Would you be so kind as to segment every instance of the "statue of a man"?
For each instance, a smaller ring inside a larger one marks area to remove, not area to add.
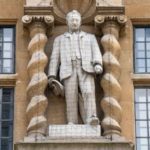
[[[67,14],[66,18],[68,27],[68,32],[65,33],[57,37],[54,42],[52,54],[50,60],[48,76],[49,78],[49,84],[51,85],[53,80],[56,79],[57,74],[59,68],[59,74],[60,80],[64,87],[66,103],[67,113],[67,118],[68,124],[78,124],[78,116],[79,98],[78,94],[80,91],[83,101],[83,107],[85,114],[85,124],[96,125],[100,124],[96,112],[95,91],[94,74],[101,74],[103,69],[102,68],[102,59],[100,50],[95,36],[89,33],[84,32],[80,30],[81,20],[81,16],[79,12],[74,10]]]

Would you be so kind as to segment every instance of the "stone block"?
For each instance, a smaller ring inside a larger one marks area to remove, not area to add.
[[[122,0],[97,0],[97,5],[102,6],[122,6],[122,2],[123,4]]]
[[[29,6],[49,6],[52,1],[53,0],[26,0],[26,5]]]
[[[100,137],[101,135],[101,130],[100,125],[92,125],[94,126],[88,125],[50,125],[49,128],[49,137]]]

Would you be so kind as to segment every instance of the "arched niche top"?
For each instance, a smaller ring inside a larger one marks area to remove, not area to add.
[[[93,16],[95,12],[96,8],[96,1],[94,0],[55,0],[54,2],[53,0],[54,8],[54,12],[56,20],[60,23],[66,23],[65,18],[67,13],[72,10],[78,10],[82,16],[82,19],[83,23],[88,23],[93,21]]]

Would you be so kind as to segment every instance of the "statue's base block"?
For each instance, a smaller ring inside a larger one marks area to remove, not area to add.
[[[101,132],[100,125],[93,125],[95,126],[87,125],[50,125],[49,128],[49,137],[99,137],[101,136]]]
[[[19,143],[15,144],[15,150],[134,150],[134,148],[133,144],[127,141],[120,141],[114,140],[112,141],[108,139],[104,139],[103,137],[97,138],[69,138],[71,137],[65,138],[49,139],[49,137],[43,141],[39,141],[31,142],[33,141],[27,142],[25,142],[23,141]]]

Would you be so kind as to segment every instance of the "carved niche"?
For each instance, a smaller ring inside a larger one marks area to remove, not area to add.
[[[54,6],[54,10],[55,18],[59,23],[65,24],[66,22],[65,17],[68,12],[74,9],[79,11],[82,16],[83,23],[87,23],[92,21],[90,20],[93,20],[93,17],[96,9],[95,5],[96,7],[96,1],[94,0],[57,0],[53,1]]]

